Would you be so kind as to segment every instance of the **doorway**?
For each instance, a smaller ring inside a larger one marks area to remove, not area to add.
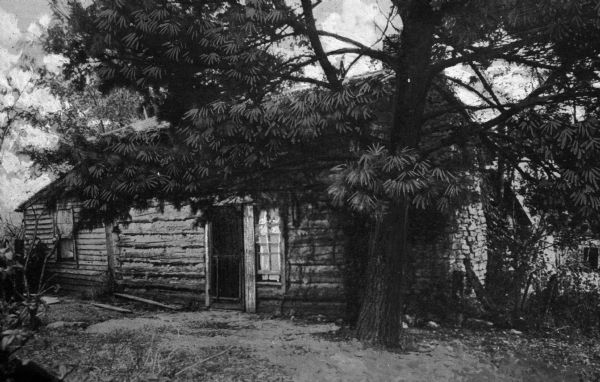
[[[242,299],[244,242],[243,214],[239,206],[224,206],[216,209],[212,217],[210,269],[211,273],[210,282],[211,298],[212,302],[218,305],[225,305],[229,308],[241,308]]]

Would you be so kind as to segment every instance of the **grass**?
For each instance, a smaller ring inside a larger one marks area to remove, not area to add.
[[[251,352],[239,346],[230,348],[219,346],[206,347],[190,350],[171,348],[161,339],[164,333],[135,330],[118,330],[109,334],[89,334],[73,329],[66,329],[61,331],[41,332],[19,352],[54,371],[67,370],[66,381],[96,381],[100,382],[117,381],[222,381],[280,381],[285,380],[283,371],[271,365],[268,361],[250,356]],[[224,351],[224,353],[199,364],[198,362]]]

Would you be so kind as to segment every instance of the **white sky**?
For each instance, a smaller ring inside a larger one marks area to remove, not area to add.
[[[31,106],[40,107],[42,111],[55,111],[59,106],[58,101],[51,97],[47,89],[35,89],[31,83],[32,73],[21,70],[17,65],[23,45],[38,39],[50,21],[49,13],[39,12],[44,10],[49,11],[45,6],[46,2],[40,7],[39,1],[19,0],[21,1],[0,1],[0,24],[2,31],[0,35],[0,88],[8,89],[13,88],[24,90],[23,95],[19,99],[18,104],[24,107]],[[17,125],[5,141],[3,146],[0,150],[0,216],[5,215],[16,207],[22,201],[49,182],[50,178],[46,175],[38,176],[30,172],[31,161],[15,153],[26,145],[32,144],[40,146],[48,146],[53,140],[52,136],[38,129],[25,125]],[[49,70],[57,70],[60,61],[59,57],[53,55],[39,57],[41,64],[46,65]],[[0,96],[0,102],[3,106],[14,104],[16,94],[9,92]],[[24,12],[18,16],[4,9],[7,4],[10,9],[15,9]],[[0,113],[0,123],[4,123],[7,116]],[[23,20],[30,22],[24,25]]]

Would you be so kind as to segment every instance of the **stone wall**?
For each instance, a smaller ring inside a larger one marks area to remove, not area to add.
[[[465,271],[464,261],[465,257],[470,259],[475,272],[482,283],[484,283],[487,263],[486,224],[486,220],[481,202],[477,202],[464,207],[456,213],[455,226],[451,237],[452,243],[452,251],[453,255],[448,259],[453,266],[454,270]]]
[[[481,202],[477,201],[463,207],[446,217],[445,228],[439,232],[434,232],[429,235],[425,232],[413,240],[411,255],[413,274],[409,275],[411,294],[419,299],[423,297],[430,298],[434,294],[438,294],[440,299],[445,298],[461,285],[453,285],[453,283],[460,282],[465,286],[465,281],[452,279],[457,275],[465,275],[465,258],[469,259],[478,278],[483,283],[485,279],[487,260],[486,227],[486,220]]]

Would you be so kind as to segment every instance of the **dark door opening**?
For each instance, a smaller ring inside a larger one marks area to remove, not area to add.
[[[211,268],[211,297],[214,302],[218,302],[241,303],[242,297],[241,289],[242,283],[242,262],[244,250],[243,233],[243,223],[242,212],[238,207],[219,207],[212,216],[212,245]]]

